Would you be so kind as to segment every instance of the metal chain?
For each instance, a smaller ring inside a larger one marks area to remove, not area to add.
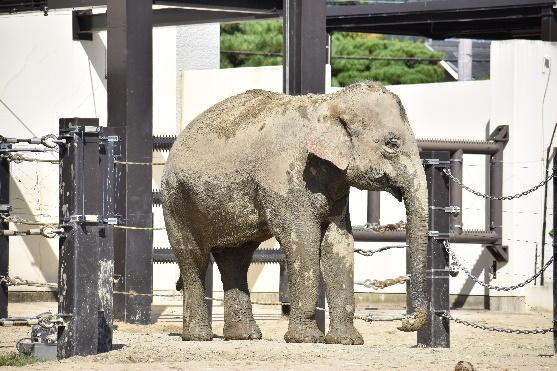
[[[57,164],[59,163],[59,160],[55,160],[41,159],[25,157],[21,154],[11,154],[7,156],[5,156],[8,162],[13,162],[17,164],[18,164],[25,161],[26,162],[41,162]]]
[[[412,315],[408,315],[393,317],[375,317],[371,315],[363,316],[356,315],[355,314],[354,319],[359,319],[363,320],[367,322],[379,322],[396,321],[409,319],[413,319],[415,318],[415,314],[410,314]]]
[[[55,283],[42,283],[34,281],[29,280],[25,280],[18,276],[11,277],[7,276],[0,276],[0,285],[13,286],[29,286],[44,287],[57,288],[59,284]]]
[[[0,236],[4,236],[8,237],[13,236],[31,236],[40,235],[47,238],[53,238],[65,232],[64,229],[56,225],[43,225],[40,229],[18,230],[0,230]]]
[[[544,334],[549,332],[553,332],[553,328],[542,329],[528,330],[511,329],[492,327],[473,323],[452,317],[450,314],[445,311],[436,312],[436,314],[446,319],[455,321],[457,323],[467,326],[482,330],[498,332],[504,333],[523,334]]]
[[[373,280],[367,279],[363,281],[355,281],[354,284],[357,285],[363,285],[367,288],[371,288],[375,290],[384,289],[384,288],[398,284],[403,284],[410,280],[410,276],[400,276],[394,279],[387,279],[383,281],[377,280],[378,279]]]
[[[41,137],[42,138],[35,137],[28,139],[7,138],[1,135],[0,136],[0,143],[15,144],[19,143],[38,144],[42,145],[48,148],[54,148],[59,145],[67,142],[62,139],[58,139],[57,135],[51,134],[46,135]]]
[[[0,219],[1,218],[3,222],[9,223],[10,222],[16,224],[34,225],[49,226],[55,226],[56,224],[57,223],[49,222],[45,222],[31,221],[23,219],[19,217],[15,216],[0,215]]]
[[[146,166],[157,165],[165,165],[165,162],[138,162],[120,161],[114,161],[115,164],[134,165],[142,165]]]
[[[358,248],[354,248],[354,252],[364,256],[370,257],[377,253],[388,250],[394,248],[405,248],[409,246],[407,245],[395,245],[393,246],[387,246],[374,250],[366,250]]]
[[[406,227],[406,223],[402,221],[392,224],[388,224],[382,225],[375,223],[367,223],[364,225],[360,226],[356,226],[353,228],[359,229],[370,230],[377,233],[383,233],[387,231],[393,231],[403,229],[407,228]]]
[[[521,288],[535,280],[543,272],[553,263],[553,255],[546,263],[542,268],[531,277],[525,281],[516,285],[508,287],[495,286],[484,282],[480,280],[476,277],[472,275],[470,271],[464,266],[460,263],[454,252],[450,248],[449,244],[446,240],[443,242],[445,248],[451,256],[454,264],[455,264],[462,270],[474,281],[484,287],[495,290],[500,291],[512,291],[516,289]]]
[[[555,176],[553,173],[544,180],[537,185],[530,189],[521,193],[510,196],[495,196],[484,194],[480,192],[476,191],[465,185],[458,179],[454,177],[448,168],[446,168],[442,171],[447,175],[456,183],[464,189],[480,197],[491,200],[510,200],[522,197],[531,193],[543,186],[551,180]]]
[[[166,230],[166,228],[144,227],[135,227],[118,225],[114,225],[114,228],[126,229],[135,230]]]

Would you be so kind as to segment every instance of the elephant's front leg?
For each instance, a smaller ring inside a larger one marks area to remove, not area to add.
[[[355,306],[354,289],[354,247],[353,238],[344,227],[345,222],[340,222],[340,226],[334,223],[329,224],[324,234],[321,247],[321,263],[330,313],[330,327],[325,339],[325,343],[346,344],[364,344],[363,338],[353,324]]]
[[[299,343],[315,343],[324,341],[324,334],[318,329],[315,318],[318,297],[319,261],[320,227],[315,223],[304,223],[301,217],[294,226],[290,234],[281,236],[279,240],[286,253],[290,294],[291,298],[290,302],[291,306],[288,330],[284,337],[286,342]]]

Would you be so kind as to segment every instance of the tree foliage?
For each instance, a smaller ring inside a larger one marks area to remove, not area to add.
[[[375,80],[388,85],[439,82],[444,78],[444,69],[435,62],[427,61],[405,60],[403,58],[422,59],[440,59],[444,57],[443,53],[430,51],[420,41],[413,38],[404,38],[388,37],[372,34],[338,32],[333,34],[332,41],[333,59],[331,69],[333,86],[346,86],[354,82],[362,80]],[[282,21],[264,21],[247,23],[221,25],[221,68],[247,67],[277,65],[282,64],[282,57],[278,56],[245,54],[240,52],[263,54],[268,53],[278,54],[282,53]],[[348,59],[343,57],[359,57],[400,58],[404,60],[361,60]]]

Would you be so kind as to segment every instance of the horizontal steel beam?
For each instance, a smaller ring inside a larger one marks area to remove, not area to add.
[[[358,242],[406,242],[406,231],[389,231],[382,233],[378,233],[363,229],[354,228],[353,231],[354,240]],[[489,231],[463,231],[463,234],[449,233],[449,241],[455,243],[491,244],[497,242],[500,238],[495,232]]]
[[[264,13],[234,12],[186,9],[167,8],[163,9],[153,9],[153,27],[161,27],[215,23],[232,23],[264,20],[277,19],[282,16],[282,12]],[[80,29],[76,33],[80,35],[107,30],[107,13],[101,13],[93,14],[89,12],[80,12],[78,11],[76,15]]]
[[[252,263],[281,263],[286,261],[286,258],[283,249],[257,249],[254,253]],[[176,261],[175,256],[171,248],[154,248],[153,253],[153,263],[171,263]]]
[[[252,12],[273,12],[278,10],[282,10],[282,0],[185,0],[165,1],[153,0],[153,5],[163,5],[186,8],[216,10],[228,10]],[[49,9],[72,9],[98,7],[107,7],[107,0],[50,0],[46,1],[28,1],[28,3],[43,3],[47,4]],[[21,4],[21,1],[13,1],[13,3]]]
[[[461,150],[466,154],[483,154],[487,155],[496,153],[501,149],[496,142],[486,141],[447,141],[439,140],[417,139],[417,144],[420,151],[445,151],[454,152]]]

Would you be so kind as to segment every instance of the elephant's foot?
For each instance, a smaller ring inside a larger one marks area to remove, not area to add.
[[[285,341],[289,343],[324,343],[324,335],[318,328],[315,321],[309,321],[301,323],[294,323],[290,321],[288,330],[284,337]]]
[[[254,320],[249,321],[242,321],[229,323],[225,323],[223,331],[223,335],[226,340],[258,340],[262,338],[262,334],[259,327]]]
[[[336,325],[332,325],[329,331],[325,337],[325,343],[332,344],[357,345],[361,345],[365,343],[362,336],[353,324],[338,324]]]
[[[415,318],[409,318],[402,320],[402,325],[397,329],[405,332],[410,332],[417,331],[424,327],[427,322],[427,314],[425,310],[418,308],[414,308],[415,314]]]
[[[190,325],[188,328],[184,327],[182,338],[183,341],[210,341],[213,339],[213,335],[211,327],[207,326],[199,325]]]

